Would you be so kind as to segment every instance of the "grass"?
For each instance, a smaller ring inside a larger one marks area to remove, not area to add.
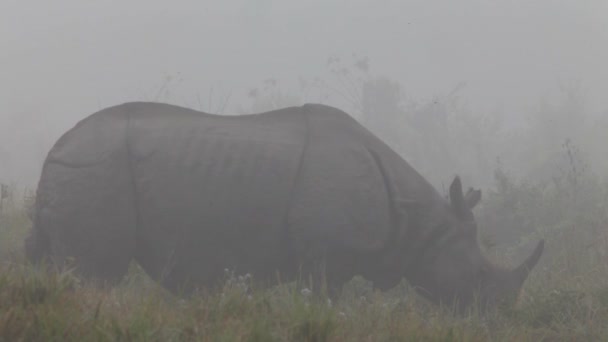
[[[499,262],[513,264],[521,246],[542,236],[547,239],[546,253],[528,280],[516,308],[503,308],[484,316],[473,314],[462,317],[453,316],[449,310],[433,306],[417,296],[404,284],[386,293],[374,292],[364,279],[357,278],[348,285],[340,299],[334,303],[306,294],[289,285],[266,289],[251,289],[251,278],[227,273],[223,288],[211,294],[181,298],[170,295],[152,281],[134,264],[120,286],[102,289],[83,282],[69,272],[53,273],[23,263],[22,242],[31,225],[24,204],[16,200],[5,203],[0,219],[0,341],[490,341],[577,341],[608,340],[608,232],[608,184],[599,183],[585,189],[579,180],[576,188],[589,191],[580,198],[553,187],[508,183],[486,198],[480,217],[500,217],[505,222],[517,222],[523,226],[536,225],[540,229],[518,232],[522,237],[516,245],[492,248],[491,253]],[[509,216],[492,210],[509,210]]]

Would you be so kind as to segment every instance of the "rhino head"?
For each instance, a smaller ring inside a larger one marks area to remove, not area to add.
[[[472,211],[473,207],[481,200],[481,190],[471,190],[464,196],[460,180],[457,176],[450,187],[447,215],[443,215],[441,223],[443,233],[424,254],[410,281],[423,296],[436,303],[453,307],[457,312],[463,312],[473,304],[479,305],[479,309],[484,311],[501,303],[514,301],[530,271],[537,263],[543,251],[544,241],[540,241],[533,252],[523,263],[513,270],[508,270],[494,265],[483,256],[477,238],[477,226]]]

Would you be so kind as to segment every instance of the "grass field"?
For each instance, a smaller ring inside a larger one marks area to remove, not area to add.
[[[32,268],[23,262],[22,243],[30,226],[25,203],[18,199],[6,200],[0,218],[0,341],[354,341],[608,341],[608,184],[587,176],[541,184],[515,183],[503,175],[495,191],[488,192],[477,216],[481,224],[502,224],[498,229],[517,229],[515,242],[493,246],[492,236],[501,234],[489,230],[481,239],[489,255],[499,263],[511,265],[520,260],[526,246],[542,237],[547,240],[545,254],[527,281],[516,308],[502,308],[483,316],[474,313],[458,318],[447,310],[429,304],[409,290],[406,283],[387,293],[373,292],[365,280],[356,279],[347,285],[341,298],[333,303],[308,295],[290,284],[268,289],[251,289],[250,278],[226,273],[226,279],[210,294],[181,298],[170,295],[147,278],[135,264],[127,277],[118,287],[103,289],[82,282],[70,273],[54,274]]]

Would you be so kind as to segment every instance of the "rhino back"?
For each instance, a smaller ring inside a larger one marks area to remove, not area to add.
[[[307,140],[307,128],[299,108],[290,108],[264,114],[229,117],[210,115],[177,107],[162,105],[149,106],[141,105],[131,110],[129,132],[139,218],[137,259],[153,277],[181,283],[189,278],[198,283],[209,283],[216,280],[225,268],[251,272],[263,278],[267,272],[288,268],[285,221],[302,154]]]

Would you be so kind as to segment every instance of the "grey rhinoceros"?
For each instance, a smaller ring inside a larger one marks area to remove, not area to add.
[[[392,288],[404,277],[432,302],[457,303],[464,308],[476,297],[486,305],[516,294],[542,253],[543,241],[516,270],[505,270],[491,264],[482,254],[477,241],[477,227],[471,210],[480,199],[481,191],[471,191],[465,196],[458,176],[450,185],[448,201],[393,150],[344,112],[324,105],[310,104],[258,114],[237,116],[219,116],[161,103],[128,103],[102,110],[83,120],[61,137],[50,151],[44,165],[38,188],[33,230],[26,241],[26,253],[32,262],[46,258],[60,266],[69,259],[80,274],[105,281],[115,281],[123,277],[131,260],[136,260],[147,273],[172,291],[217,285],[227,268],[243,274],[248,271],[259,281],[271,282],[279,276],[283,280],[309,275],[316,280],[323,271],[325,284],[335,290],[355,275],[362,275],[381,289]]]

